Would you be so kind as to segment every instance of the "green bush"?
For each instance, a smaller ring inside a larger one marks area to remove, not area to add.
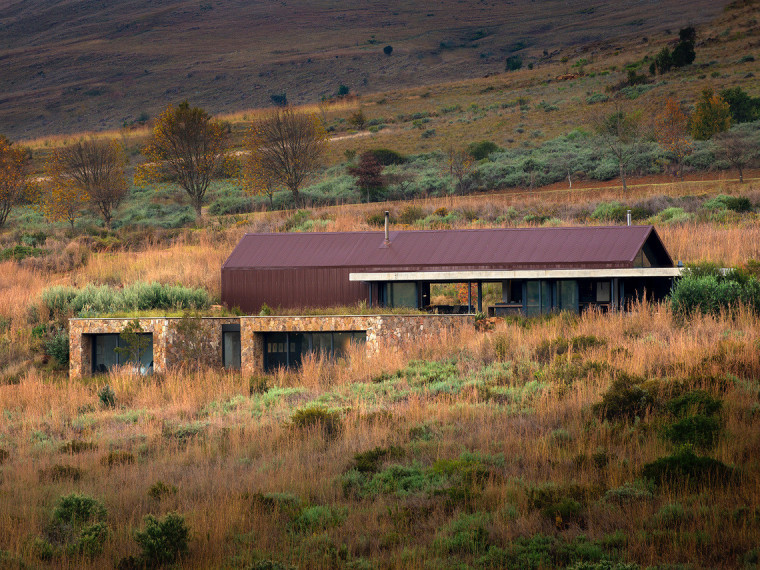
[[[372,149],[369,151],[380,164],[384,166],[399,165],[403,164],[407,162],[407,158],[398,152],[390,149],[381,148],[379,149]]]
[[[160,480],[157,480],[149,489],[147,493],[149,497],[157,501],[170,496],[176,495],[178,491],[177,487],[171,484],[167,484]]]
[[[38,472],[40,481],[50,481],[54,482],[67,481],[78,481],[82,475],[82,470],[79,468],[74,466],[59,464],[55,464],[48,468],[39,470]]]
[[[329,506],[317,505],[316,506],[304,507],[293,520],[290,527],[296,532],[301,533],[314,533],[323,531],[327,529],[339,526],[346,518],[348,514],[347,508],[334,508]]]
[[[329,411],[323,408],[313,407],[308,407],[297,410],[291,418],[292,425],[299,429],[320,429],[327,437],[333,437],[338,434],[342,426],[339,413],[336,411]]]
[[[713,416],[697,415],[682,418],[663,427],[663,435],[669,440],[676,444],[691,444],[696,447],[705,449],[710,448],[715,444],[720,434],[722,426],[719,418]]]
[[[69,364],[69,336],[65,331],[61,330],[53,335],[50,339],[45,342],[44,350],[46,354],[54,359],[59,368],[67,368]]]
[[[722,407],[722,401],[714,397],[703,390],[695,390],[683,394],[670,400],[666,406],[666,410],[675,417],[682,418],[692,414],[701,414],[707,416],[711,416],[719,413]]]
[[[469,154],[476,160],[480,160],[487,159],[491,154],[500,150],[500,148],[495,142],[483,140],[485,141],[482,141],[470,143],[467,148]]]
[[[115,394],[113,390],[109,385],[105,385],[98,393],[98,397],[102,408],[114,408],[116,404],[115,403]]]
[[[730,210],[740,213],[752,211],[752,205],[749,199],[745,197],[736,197],[720,194],[711,199],[704,202],[702,207],[708,210]]]
[[[136,531],[134,536],[135,540],[142,549],[142,559],[149,565],[159,565],[172,563],[188,551],[189,528],[185,522],[184,517],[176,513],[170,513],[161,519],[149,514],[145,518],[145,528],[140,531]]]
[[[377,472],[383,461],[394,459],[399,459],[403,457],[405,453],[403,448],[396,446],[391,446],[387,448],[376,447],[373,449],[365,452],[359,453],[354,456],[354,460],[355,464],[354,468],[361,473],[372,473]]]
[[[760,281],[753,277],[746,278],[741,274],[730,274],[725,277],[708,275],[697,277],[686,275],[677,281],[670,296],[672,306],[675,312],[686,314],[696,312],[716,314],[743,305],[756,313],[760,313]]]
[[[485,553],[491,543],[489,528],[492,518],[490,513],[477,512],[472,514],[462,514],[440,529],[435,540],[435,545],[438,550],[445,553],[477,555]]]
[[[104,466],[111,467],[123,465],[130,465],[135,463],[135,458],[133,453],[122,450],[113,450],[101,458],[100,463]]]
[[[651,394],[631,378],[620,373],[617,378],[603,396],[602,401],[594,406],[594,411],[604,418],[611,421],[618,420],[632,420],[636,417],[642,417],[646,411],[652,404],[654,400]]]
[[[690,447],[686,446],[672,455],[663,457],[645,465],[642,472],[642,476],[659,484],[664,482],[693,484],[700,483],[726,484],[735,474],[735,470],[720,461],[709,457],[696,455]]]
[[[32,246],[22,245],[18,245],[4,249],[0,253],[0,261],[13,260],[19,262],[28,257],[40,257],[47,253],[46,250]]]
[[[211,304],[211,297],[207,291],[199,288],[189,288],[177,285],[166,285],[155,282],[148,283],[138,282],[120,289],[112,287],[89,285],[81,289],[70,287],[52,287],[42,292],[42,300],[44,304],[53,315],[65,316],[72,314],[80,316],[90,316],[115,312],[140,311],[155,309],[184,310],[195,310],[208,308]]]
[[[425,216],[421,208],[417,206],[408,205],[402,209],[398,216],[398,222],[402,224],[414,224],[418,220],[422,220]]]
[[[209,213],[213,215],[223,215],[247,213],[254,211],[254,204],[251,198],[247,196],[222,196],[211,203],[208,209]]]
[[[82,555],[93,557],[99,554],[109,533],[108,527],[105,523],[107,513],[105,508],[101,502],[88,496],[75,493],[61,497],[54,509],[51,521],[48,527],[48,537],[52,545],[64,548],[68,555]]]
[[[92,442],[77,440],[71,440],[61,445],[59,449],[60,453],[72,454],[76,454],[97,449],[97,445]]]

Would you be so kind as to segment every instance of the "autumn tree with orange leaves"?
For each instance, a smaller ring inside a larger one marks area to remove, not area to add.
[[[703,91],[697,103],[696,108],[691,118],[690,127],[690,132],[694,139],[699,140],[707,140],[711,138],[716,134],[723,132],[728,131],[731,125],[731,119],[730,106],[720,95],[714,94],[712,88],[706,87]]]
[[[299,190],[304,183],[321,165],[327,148],[328,136],[321,121],[317,115],[310,113],[299,113],[290,108],[276,110],[267,116],[254,122],[246,140],[248,154],[244,164],[244,178],[246,191],[250,194],[266,193],[270,195],[274,188],[278,186],[284,187],[291,191],[295,204],[300,206],[301,200]]]
[[[13,207],[22,203],[26,197],[27,183],[28,153],[22,148],[15,146],[5,137],[0,134],[0,228],[4,225]]]
[[[688,135],[689,117],[680,104],[673,99],[669,98],[662,112],[656,116],[654,128],[656,139],[662,148],[673,157],[679,177],[683,180],[683,163],[685,158],[693,152],[693,145]]]
[[[36,203],[46,218],[53,222],[60,221],[67,221],[73,230],[76,221],[88,202],[89,196],[85,188],[80,185],[70,174],[64,157],[65,149],[55,149],[50,155],[45,164],[45,170],[46,176]]]
[[[221,123],[214,121],[202,108],[192,107],[185,100],[176,107],[170,105],[157,120],[150,141],[143,151],[148,161],[136,170],[136,182],[141,183],[151,181],[172,180],[185,190],[196,212],[197,218],[201,218],[205,197],[213,175],[223,160],[229,139],[227,130]]]

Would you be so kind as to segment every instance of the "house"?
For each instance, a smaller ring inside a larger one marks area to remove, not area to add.
[[[639,299],[659,300],[666,296],[672,285],[672,280],[680,274],[654,228],[650,226],[606,226],[602,227],[552,227],[412,231],[308,233],[251,233],[244,236],[222,267],[222,303],[249,313],[258,313],[263,306],[289,308],[344,306],[362,302],[370,306],[431,309],[431,285],[438,283],[468,283],[477,286],[478,295],[465,308],[482,312],[482,284],[499,283],[502,289],[502,301],[489,309],[492,314],[522,313],[529,316],[557,310],[581,311],[594,307],[600,310],[623,309],[632,301]]]
[[[486,309],[492,314],[524,314],[530,316],[553,311],[622,310],[638,299],[659,300],[666,296],[679,273],[653,226],[570,227],[412,231],[389,231],[386,218],[386,232],[245,234],[222,267],[222,300],[229,308],[238,307],[250,316],[199,319],[190,326],[180,318],[142,318],[138,320],[101,318],[70,319],[70,376],[79,377],[108,370],[111,366],[129,364],[139,370],[159,372],[187,362],[187,346],[194,346],[193,353],[202,353],[206,365],[243,370],[245,374],[285,366],[296,366],[311,353],[339,356],[358,343],[374,354],[391,345],[414,341],[473,320],[473,311],[483,311],[482,284],[495,282],[501,285],[501,300]],[[314,316],[257,316],[263,306],[290,308],[347,306],[363,302],[369,307],[424,309],[429,313]],[[431,306],[431,288],[440,283],[468,283],[478,292],[464,307]],[[141,351],[131,350],[121,333],[129,327],[139,332]],[[186,338],[190,330],[195,338]]]

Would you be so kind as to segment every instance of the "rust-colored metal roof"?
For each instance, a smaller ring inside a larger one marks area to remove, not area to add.
[[[637,254],[647,240],[662,253],[663,267],[673,265],[653,226],[605,226],[601,227],[568,227],[406,231],[391,231],[389,246],[384,245],[384,232],[262,233],[246,234],[225,262],[223,269],[274,269],[316,267],[344,267],[373,269],[438,268],[491,268],[508,269],[531,268],[598,268],[631,267]]]

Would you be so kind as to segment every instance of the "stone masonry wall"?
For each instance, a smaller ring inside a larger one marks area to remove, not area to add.
[[[222,368],[222,326],[240,324],[241,336],[241,368],[244,373],[251,374],[262,370],[264,365],[264,332],[281,332],[366,331],[366,350],[371,354],[381,351],[383,347],[397,345],[408,342],[418,342],[445,329],[465,323],[473,323],[473,316],[464,315],[364,315],[360,316],[260,316],[220,318],[205,318],[185,320],[178,318],[138,318],[142,331],[153,333],[153,353],[154,371],[161,372],[170,367],[180,365],[196,355],[202,355],[203,364]],[[92,334],[121,333],[133,319],[114,318],[90,319],[71,319],[69,328],[70,346],[70,378],[76,378],[90,375],[92,370]]]
[[[264,366],[264,355],[263,334],[269,332],[366,331],[366,350],[371,354],[379,352],[383,347],[397,345],[407,342],[418,342],[447,328],[451,328],[464,323],[474,323],[474,317],[467,315],[361,315],[359,316],[261,316],[241,317],[241,367],[244,373],[251,374],[261,371]]]
[[[222,367],[221,341],[223,325],[238,324],[240,319],[234,318],[212,318],[190,319],[187,329],[193,338],[186,338],[178,332],[182,318],[141,318],[137,320],[144,332],[153,334],[153,360],[155,372],[163,372],[169,367],[178,365],[184,362],[189,354],[203,354],[203,364]],[[113,318],[94,318],[90,319],[70,319],[69,324],[70,356],[70,378],[76,378],[90,375],[92,370],[92,338],[88,335],[99,334],[120,334],[133,319]],[[192,343],[194,347],[189,347],[187,343]]]

